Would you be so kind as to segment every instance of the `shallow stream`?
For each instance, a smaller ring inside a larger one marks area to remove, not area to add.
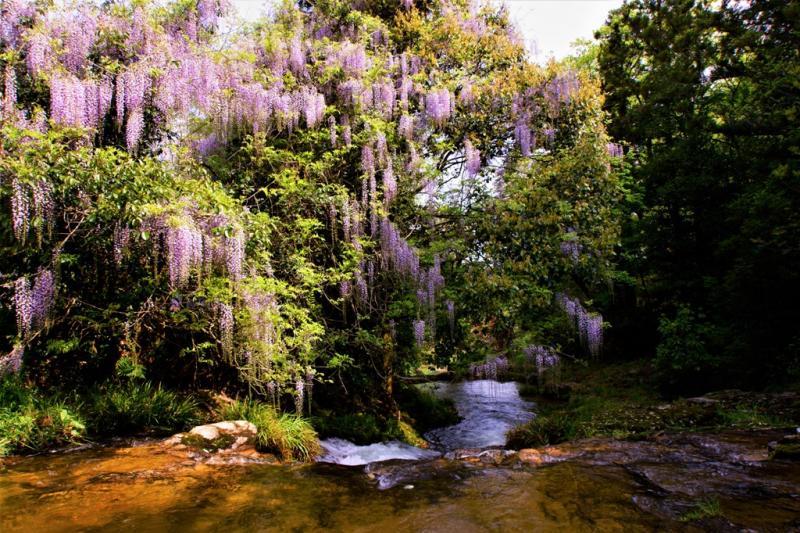
[[[407,531],[614,531],[693,530],[734,531],[748,528],[759,531],[785,531],[800,527],[800,465],[766,460],[766,444],[783,434],[779,431],[714,434],[681,434],[637,442],[597,439],[517,454],[495,450],[430,452],[426,456],[355,466],[320,463],[302,466],[204,461],[170,450],[155,441],[4,460],[0,465],[0,529],[3,533],[65,531],[376,531],[397,533]],[[452,395],[466,419],[451,432],[434,432],[442,448],[476,443],[471,438],[485,438],[486,445],[494,445],[508,414],[505,386],[473,382],[459,386],[445,385],[439,393]],[[720,515],[692,522],[683,520],[702,501],[716,501]],[[382,449],[355,451],[339,440],[336,454],[358,457],[357,463],[384,457]],[[391,453],[418,454],[402,445]],[[484,420],[486,434],[476,426]]]

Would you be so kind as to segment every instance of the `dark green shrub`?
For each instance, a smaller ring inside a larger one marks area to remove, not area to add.
[[[720,360],[708,351],[708,343],[714,329],[703,321],[704,315],[695,313],[689,306],[680,306],[672,319],[662,316],[659,325],[661,340],[656,350],[655,367],[661,381],[668,389],[690,392],[702,392],[704,388],[708,388],[713,380],[713,373],[719,365]]]

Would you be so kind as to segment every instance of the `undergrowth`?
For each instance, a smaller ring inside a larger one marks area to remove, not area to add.
[[[12,376],[0,380],[0,456],[72,444],[81,441],[85,436],[86,425],[81,415],[76,409],[60,399],[43,395],[35,389],[24,384],[19,378]]]
[[[636,362],[620,364],[606,364],[602,367],[568,369],[570,392],[568,401],[539,402],[536,419],[514,428],[508,433],[507,446],[515,449],[554,444],[589,437],[607,437],[633,439],[644,438],[663,431],[683,431],[733,429],[752,429],[789,426],[800,421],[800,406],[797,401],[776,400],[774,396],[738,391],[723,391],[708,394],[702,398],[678,399],[668,403],[659,397],[646,364]]]
[[[321,449],[316,431],[306,419],[290,414],[280,414],[270,405],[250,399],[236,401],[223,407],[220,411],[219,416],[221,420],[246,420],[254,424],[257,428],[256,446],[260,450],[275,453],[288,460],[310,461],[320,453]]]

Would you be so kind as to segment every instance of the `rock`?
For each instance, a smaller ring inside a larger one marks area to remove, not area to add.
[[[703,396],[699,397],[690,398],[686,399],[686,402],[691,403],[702,405],[712,405],[714,406],[719,404],[721,400],[717,399]]]
[[[769,455],[770,459],[800,461],[800,434],[786,435],[778,441],[770,442],[768,445]]]
[[[220,437],[220,430],[213,425],[204,425],[202,426],[198,426],[191,429],[190,434],[197,435],[208,441],[212,441]]]
[[[183,433],[179,433],[170,437],[164,441],[163,442],[164,445],[169,446],[175,446],[180,445],[185,434]]]
[[[520,461],[524,463],[538,466],[544,463],[541,451],[534,449],[523,449],[518,452],[518,457]]]
[[[187,433],[179,433],[163,441],[164,445],[177,450],[189,447],[207,452],[242,453],[255,449],[255,444],[257,433],[256,425],[244,420],[236,421],[226,421],[194,427]]]

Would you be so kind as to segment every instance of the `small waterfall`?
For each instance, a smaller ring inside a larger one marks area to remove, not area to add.
[[[391,460],[407,460],[414,461],[438,458],[441,454],[438,452],[419,448],[396,441],[359,446],[343,439],[333,438],[320,441],[324,452],[317,460],[321,462],[352,466],[362,465]]]

